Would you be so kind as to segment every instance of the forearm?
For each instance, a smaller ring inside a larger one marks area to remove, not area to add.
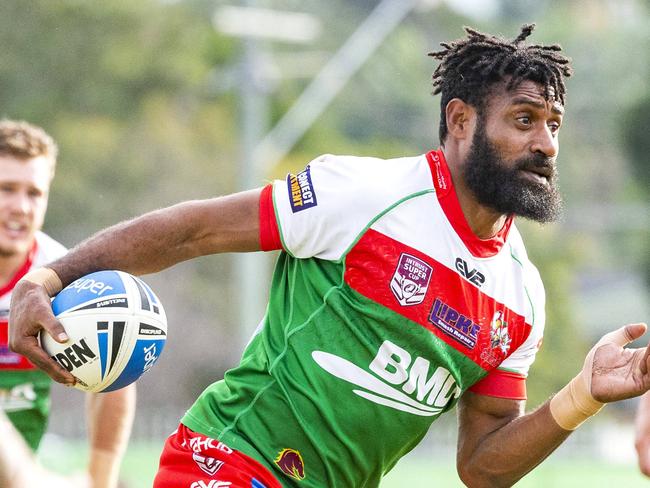
[[[552,417],[548,401],[535,411],[508,421],[504,419],[504,423],[497,429],[486,434],[479,442],[474,444],[474,450],[458,457],[458,471],[464,483],[471,488],[480,487],[490,487],[511,486],[538,465],[562,443],[572,432],[561,428]],[[463,434],[461,421],[459,440],[470,437]],[[465,446],[459,441],[459,453],[463,451]],[[462,417],[465,413],[460,405],[458,414]]]
[[[646,393],[641,398],[637,410],[635,426],[635,447],[637,452],[639,468],[643,474],[650,477],[650,393]]]
[[[64,286],[79,277],[92,272],[105,269],[118,269],[137,275],[157,272],[178,263],[198,256],[222,252],[243,251],[254,251],[259,249],[259,215],[258,211],[259,189],[209,200],[186,202],[145,214],[135,219],[118,224],[101,231],[73,248],[67,255],[49,265],[59,276]]]
[[[87,398],[87,417],[89,436],[90,457],[88,469],[93,483],[93,488],[112,488],[117,486],[120,464],[126,449],[132,426],[135,410],[136,397],[134,384],[114,392],[98,394],[89,394]]]

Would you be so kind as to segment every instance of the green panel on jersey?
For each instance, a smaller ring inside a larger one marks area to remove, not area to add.
[[[17,371],[11,371],[3,370],[0,374],[0,409],[4,410],[9,419],[26,441],[32,450],[36,450],[46,429],[50,406],[50,390],[51,380],[45,373],[39,370]]]
[[[269,306],[264,327],[248,346],[239,366],[227,372],[224,380],[209,386],[181,421],[191,429],[219,440],[264,462],[286,486],[327,487],[377,486],[382,475],[421,440],[433,420],[453,407],[460,393],[485,375],[485,371],[423,327],[355,292],[343,282],[344,264],[315,259],[295,259],[282,252],[275,271]],[[297,450],[302,461],[304,478],[300,481],[284,474],[276,461],[284,449]]]

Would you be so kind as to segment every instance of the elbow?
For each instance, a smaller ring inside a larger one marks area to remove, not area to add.
[[[513,485],[515,481],[507,479],[501,474],[497,472],[488,465],[482,463],[469,461],[467,462],[458,462],[456,467],[459,477],[463,484],[469,488],[490,488],[509,487]]]

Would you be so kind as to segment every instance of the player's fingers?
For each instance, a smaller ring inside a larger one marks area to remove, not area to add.
[[[72,387],[75,383],[75,377],[69,372],[62,367],[47,354],[40,346],[35,338],[26,338],[22,348],[24,352],[23,355],[28,358],[33,364],[51,377],[55,381]]]
[[[598,341],[597,346],[600,346],[608,343],[612,343],[622,347],[643,335],[647,329],[647,325],[643,323],[639,323],[635,324],[629,324],[609,333],[605,335]]]

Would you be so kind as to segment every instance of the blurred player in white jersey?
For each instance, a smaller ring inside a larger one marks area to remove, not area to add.
[[[25,122],[0,120],[0,423],[2,430],[0,456],[0,486],[7,488],[24,488],[41,479],[53,482],[44,470],[35,466],[32,451],[36,450],[46,429],[50,406],[50,378],[22,356],[10,351],[7,344],[9,308],[13,287],[26,273],[64,255],[67,249],[41,231],[47,207],[50,186],[55,170],[58,149],[51,137],[40,128]],[[93,488],[113,488],[117,486],[120,462],[129,437],[135,406],[135,390],[133,386],[108,394],[88,394],[86,403],[90,448],[90,459],[88,469]],[[11,453],[11,460],[5,457]]]

